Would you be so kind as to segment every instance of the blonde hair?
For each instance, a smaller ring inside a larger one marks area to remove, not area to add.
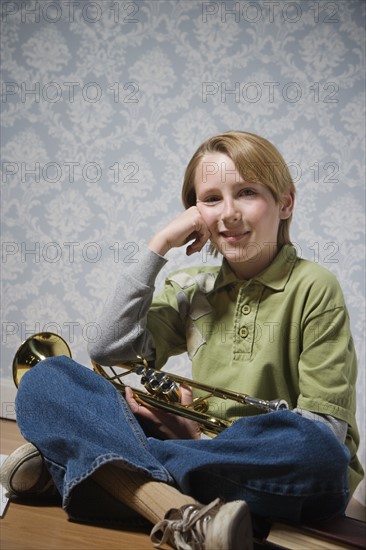
[[[282,156],[273,144],[264,138],[251,133],[240,131],[230,131],[212,137],[202,143],[194,154],[186,168],[182,190],[182,200],[186,209],[196,204],[195,178],[197,169],[204,156],[208,153],[222,153],[231,158],[241,177],[247,182],[260,183],[266,186],[271,192],[276,202],[281,203],[285,194],[295,194],[295,186],[289,170]],[[278,233],[278,245],[291,244],[289,229],[292,217],[292,213],[289,218],[280,221]]]

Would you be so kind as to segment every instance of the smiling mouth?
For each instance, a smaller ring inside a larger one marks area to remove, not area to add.
[[[242,232],[234,231],[222,231],[221,233],[220,231],[220,236],[229,241],[236,241],[241,240],[241,239],[249,234],[249,231],[240,231]]]

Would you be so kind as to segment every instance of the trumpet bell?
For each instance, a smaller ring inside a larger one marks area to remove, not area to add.
[[[71,352],[69,347],[65,340],[57,334],[49,332],[41,332],[43,333],[34,334],[23,342],[16,353],[13,362],[12,369],[14,384],[18,387],[20,380],[27,371],[39,362],[49,357],[64,355],[71,358]]]

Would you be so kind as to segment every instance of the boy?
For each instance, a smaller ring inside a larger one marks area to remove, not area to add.
[[[210,410],[234,423],[211,440],[201,437],[199,426],[190,420],[144,406],[135,400],[132,391],[126,388],[126,401],[104,380],[70,360],[58,357],[42,361],[22,378],[17,399],[17,417],[24,436],[38,448],[63,498],[63,505],[71,516],[82,518],[82,509],[75,504],[75,488],[80,492],[89,476],[155,525],[151,537],[155,545],[166,542],[177,548],[232,549],[252,546],[248,508],[255,517],[276,517],[293,520],[330,517],[344,512],[350,494],[364,474],[356,456],[358,435],[355,419],[356,360],[344,298],[335,277],[319,265],[298,258],[288,235],[295,194],[292,178],[279,152],[266,139],[244,132],[227,132],[208,140],[199,147],[187,167],[182,194],[186,211],[153,236],[134,264],[125,267],[100,316],[101,338],[88,349],[93,360],[106,366],[135,360],[138,354],[162,368],[169,356],[187,351],[192,363],[193,379],[269,400],[282,397],[293,410],[258,415],[252,408],[213,400]],[[178,270],[169,277],[161,294],[153,298],[155,278],[167,260],[163,257],[171,248],[186,246],[188,255],[201,251],[208,241],[214,253],[220,252],[224,258],[221,268],[201,267]],[[57,416],[35,418],[24,414],[26,404],[56,403]],[[8,459],[13,480],[22,473],[17,461]],[[70,420],[65,413],[73,402],[78,402],[77,418]],[[87,411],[99,410],[98,421],[92,425],[85,420]],[[59,389],[57,397],[48,389],[50,377]],[[190,390],[182,387],[184,402],[191,400]]]

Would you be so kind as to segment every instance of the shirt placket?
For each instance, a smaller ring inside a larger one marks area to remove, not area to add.
[[[255,282],[249,282],[239,288],[236,304],[235,312],[234,327],[235,334],[233,351],[234,359],[238,359],[244,355],[248,358],[252,356],[254,342],[256,335],[256,322],[262,290],[262,285]]]

